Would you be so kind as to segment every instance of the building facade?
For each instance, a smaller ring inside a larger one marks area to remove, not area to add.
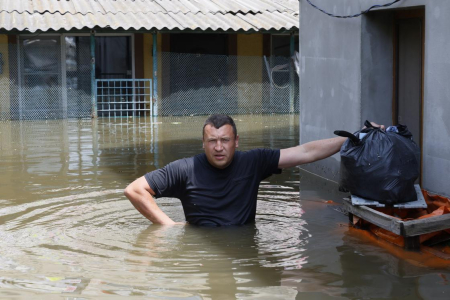
[[[311,6],[306,0],[301,0],[300,5],[300,39],[305,42],[300,44],[300,123],[301,131],[300,138],[302,143],[332,135],[334,130],[357,131],[367,119],[384,125],[403,124],[408,126],[421,149],[421,187],[433,193],[450,196],[450,188],[447,177],[450,171],[450,122],[446,116],[450,113],[450,86],[447,82],[450,72],[450,57],[445,53],[450,40],[448,33],[450,9],[450,2],[443,0],[428,1],[422,0],[400,1],[390,6],[379,8],[359,17],[346,19],[328,16]],[[339,0],[335,1],[315,0],[314,5],[335,15],[350,15],[358,13],[376,4],[386,4],[394,1],[353,1]],[[310,171],[332,180],[338,181],[340,160],[338,154],[321,162],[304,167]]]
[[[66,1],[48,0],[16,1],[0,1],[2,9],[0,13],[0,83],[3,92],[0,96],[0,119],[29,119],[142,116],[155,115],[191,115],[216,113],[281,113],[298,112],[298,83],[291,58],[298,47],[298,2],[293,0],[218,1],[214,0],[185,1],[153,0],[97,0]]]

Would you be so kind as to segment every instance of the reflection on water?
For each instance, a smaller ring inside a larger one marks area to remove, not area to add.
[[[202,228],[191,226],[166,226],[152,225],[135,210],[122,193],[124,187],[134,179],[173,160],[202,152],[201,133],[204,117],[137,119],[62,121],[0,122],[0,299],[24,299],[44,297],[50,299],[85,299],[120,298],[127,296],[149,299],[283,299],[372,298],[447,299],[449,287],[449,269],[432,269],[415,265],[394,256],[380,247],[353,235],[348,229],[346,216],[342,214],[339,205],[326,204],[327,199],[339,203],[342,196],[334,183],[317,178],[296,168],[286,170],[280,175],[271,177],[261,184],[258,199],[257,220],[255,225],[221,228]],[[298,116],[237,116],[236,121],[240,138],[240,150],[262,147],[289,147],[298,144]],[[175,199],[166,198],[157,200],[163,210],[176,221],[184,221],[181,203]]]

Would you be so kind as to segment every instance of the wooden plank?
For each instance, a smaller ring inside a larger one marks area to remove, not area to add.
[[[432,217],[424,219],[402,222],[402,236],[414,236],[434,232],[447,229],[450,229],[450,214],[446,214],[441,216]]]
[[[415,184],[414,187],[417,195],[417,199],[418,200],[401,203],[399,203],[392,205],[396,208],[406,209],[415,208],[426,208],[427,206],[425,199],[423,195],[419,184]],[[356,195],[351,195],[351,199],[352,205],[357,206],[368,206],[385,207],[386,205],[374,200],[370,199],[363,198]]]
[[[400,225],[403,222],[398,219],[382,213],[368,207],[364,206],[353,206],[349,200],[344,200],[343,202],[345,207],[349,214],[353,214],[375,225],[399,235],[401,234],[401,230]]]
[[[404,246],[405,250],[412,251],[419,251],[420,249],[420,236],[410,236],[404,238]]]
[[[450,260],[450,254],[445,253],[431,247],[421,245],[421,251],[430,253],[438,257],[446,260]]]
[[[417,199],[418,200],[403,203],[399,203],[394,205],[395,208],[407,209],[414,208],[427,208],[427,205],[421,189],[419,184],[415,184],[414,187],[416,191]]]
[[[366,199],[355,195],[351,195],[351,199],[352,205],[357,206],[370,206],[381,207],[385,207],[385,204],[383,204],[377,201],[373,200]]]
[[[450,229],[450,214],[417,220],[406,221],[402,221],[398,219],[382,213],[365,206],[353,206],[350,200],[344,199],[343,203],[345,208],[349,214],[357,216],[375,225],[399,235],[406,237],[412,237],[443,230]]]

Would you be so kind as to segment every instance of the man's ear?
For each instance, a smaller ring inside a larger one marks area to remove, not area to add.
[[[235,142],[235,146],[237,149],[239,142],[239,135],[236,135]]]
[[[202,148],[205,149],[204,141],[202,141]]]

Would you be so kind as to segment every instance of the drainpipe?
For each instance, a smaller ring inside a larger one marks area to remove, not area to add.
[[[157,78],[157,74],[158,68],[157,70],[158,65],[157,50],[157,34],[155,31],[152,35],[153,39],[153,47],[152,51],[153,63],[153,111],[152,109],[153,116],[157,116],[158,114],[158,100],[157,85],[158,87]]]
[[[93,118],[97,118],[97,103],[96,94],[97,92],[95,78],[95,31],[91,30],[90,40],[91,60],[91,106],[92,104],[91,111],[91,117]]]
[[[294,32],[291,32],[290,37],[290,61],[289,65],[290,85],[290,102],[289,111],[290,113],[294,113],[294,108],[295,90],[294,79],[295,81],[294,66],[294,61],[293,61],[295,53],[295,39]]]

